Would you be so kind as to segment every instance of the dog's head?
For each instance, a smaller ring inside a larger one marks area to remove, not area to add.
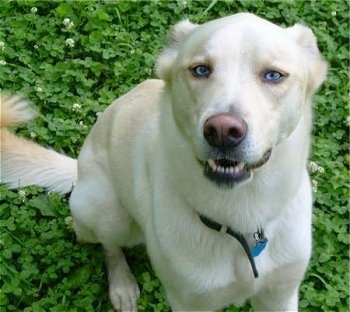
[[[202,165],[205,175],[211,180],[220,185],[231,186],[248,179],[253,171],[268,162],[273,149],[286,139],[296,128],[304,112],[310,110],[310,101],[313,94],[326,77],[326,66],[318,50],[315,38],[311,30],[301,25],[297,25],[285,29],[251,14],[241,13],[200,25],[193,24],[188,21],[182,21],[175,26],[170,34],[168,46],[158,59],[157,72],[160,78],[164,80],[171,98],[172,112],[177,128],[193,147],[195,156]]]

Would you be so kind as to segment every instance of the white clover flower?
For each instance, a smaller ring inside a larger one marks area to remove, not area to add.
[[[34,132],[30,132],[30,137],[33,139],[37,137],[37,134]]]
[[[32,11],[30,12],[34,14],[37,13],[38,9],[36,7],[32,7],[30,11]]]
[[[67,46],[71,48],[74,47],[75,43],[74,39],[70,38],[67,38],[65,42]]]
[[[6,65],[8,63],[4,60],[0,60],[0,65]]]
[[[69,216],[64,219],[64,223],[65,223],[68,229],[73,229],[73,220],[72,216]]]
[[[36,44],[32,47],[34,47],[34,49],[38,49],[40,47]]]
[[[334,18],[337,14],[337,12],[336,11],[332,11],[331,14]]]
[[[64,18],[63,23],[66,27],[71,21],[69,18]]]
[[[84,125],[83,121],[80,121],[79,124],[80,127],[84,127]]]
[[[78,103],[74,103],[72,106],[72,110],[75,111],[77,111],[81,109],[81,105]]]
[[[2,41],[0,41],[0,50],[3,51],[6,49],[6,46],[4,42]]]
[[[26,192],[23,190],[19,190],[18,193],[19,196],[22,201],[24,201],[26,198]]]
[[[311,182],[312,190],[315,194],[316,193],[318,188],[318,184],[317,180],[314,180],[314,178]]]
[[[325,172],[324,168],[316,163],[317,162],[311,161],[310,160],[308,167],[311,173],[321,173],[321,174]]]
[[[322,174],[326,171],[325,170],[322,166],[318,166],[318,172]]]
[[[69,19],[70,18],[65,18],[63,21],[63,23],[67,29],[69,29],[73,27],[74,27],[74,22]]]
[[[308,166],[309,168],[309,169],[312,173],[317,172],[317,168],[318,164],[317,166],[316,162],[312,161],[310,161]]]
[[[36,86],[36,90],[39,94],[40,93],[44,90],[42,88],[38,86],[37,88]]]

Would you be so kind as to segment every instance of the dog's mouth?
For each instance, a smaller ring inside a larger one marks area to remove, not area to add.
[[[232,160],[224,158],[218,159],[209,159],[204,162],[200,162],[204,167],[204,175],[210,180],[214,182],[221,187],[232,187],[239,183],[251,178],[252,170],[260,167],[267,163],[271,155],[271,149],[269,149],[258,162],[251,164],[241,161]]]

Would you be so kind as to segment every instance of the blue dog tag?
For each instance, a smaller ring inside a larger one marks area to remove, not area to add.
[[[251,251],[252,256],[255,257],[259,256],[260,254],[266,247],[268,241],[269,240],[265,237],[258,240],[256,240],[256,242],[252,248]]]

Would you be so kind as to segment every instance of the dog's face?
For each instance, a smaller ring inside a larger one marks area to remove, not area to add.
[[[309,29],[300,25],[284,29],[251,14],[242,13],[224,18],[198,26],[185,21],[176,25],[170,35],[170,44],[158,60],[157,69],[159,76],[165,80],[170,93],[173,117],[178,129],[193,147],[194,156],[201,163],[206,177],[221,186],[232,186],[250,178],[253,171],[262,166],[268,161],[274,148],[289,136],[297,126],[314,92],[325,78],[326,66],[319,53],[314,36]]]

